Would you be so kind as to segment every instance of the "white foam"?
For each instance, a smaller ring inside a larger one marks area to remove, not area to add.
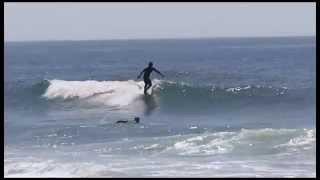
[[[136,81],[132,80],[124,81],[95,81],[91,80],[83,81],[72,81],[58,80],[54,80],[49,80],[50,84],[46,91],[43,95],[43,97],[50,99],[60,98],[65,99],[74,98],[85,99],[91,102],[96,102],[112,106],[125,106],[133,102],[137,98],[143,94],[144,81]],[[162,80],[153,79],[154,88],[158,88]],[[152,89],[149,90],[152,91]]]
[[[105,171],[106,167],[102,165],[91,163],[84,162],[80,163],[62,163],[58,161],[50,160],[38,159],[32,158],[25,162],[19,161],[6,162],[4,168],[4,176],[7,177],[80,177],[93,176],[97,174],[98,172]]]
[[[161,145],[157,144],[153,144],[153,145],[145,147],[143,148],[147,150],[148,150],[157,148]]]
[[[234,135],[234,133],[224,132],[217,132],[219,133],[207,134],[188,138],[184,140],[178,140],[178,142],[174,143],[173,147],[168,147],[167,150],[169,150],[174,149],[178,151],[178,154],[183,155],[204,155],[223,154],[232,151],[233,147],[232,143],[233,139],[229,137]]]
[[[239,176],[246,177],[282,177],[286,176],[299,177],[305,176],[314,178],[316,170],[315,153],[311,153],[310,157],[306,158],[302,156],[305,152],[299,155],[289,153],[285,156],[277,156],[274,152],[265,156],[266,149],[274,149],[273,144],[286,143],[288,147],[305,147],[307,141],[315,146],[315,129],[276,129],[266,128],[264,129],[243,129],[239,131],[227,132],[206,132],[202,134],[195,134],[177,135],[158,137],[148,137],[130,138],[128,142],[123,140],[107,143],[96,143],[81,145],[74,147],[64,147],[58,150],[48,151],[44,148],[41,154],[36,151],[29,151],[23,148],[21,152],[29,154],[26,156],[15,149],[5,149],[4,170],[5,177],[115,177],[134,176],[138,177],[145,176],[169,176],[173,177],[182,176],[194,177],[198,176],[235,177]],[[190,155],[195,157],[189,158],[181,158],[175,155]],[[205,158],[196,158],[200,155],[206,155]],[[65,160],[67,156],[72,158]],[[130,153],[125,149],[129,149]],[[167,153],[171,153],[169,157]],[[233,154],[240,152],[240,154]]]
[[[275,146],[275,148],[281,147],[285,147],[290,148],[293,150],[298,147],[301,147],[306,150],[306,149],[310,149],[313,144],[315,143],[316,139],[315,135],[316,133],[314,129],[305,130],[307,129],[305,129],[302,135],[301,135],[297,137],[291,138],[288,142]]]
[[[174,141],[172,145],[166,148],[167,152],[173,150],[177,153],[181,155],[209,155],[218,154],[235,153],[246,154],[248,155],[252,153],[259,154],[263,154],[276,151],[278,147],[294,147],[298,146],[304,148],[305,150],[310,148],[314,144],[315,140],[314,130],[306,130],[301,136],[301,131],[296,129],[276,129],[266,128],[264,129],[242,129],[237,132],[222,132],[206,133],[202,135],[198,136],[183,136]]]

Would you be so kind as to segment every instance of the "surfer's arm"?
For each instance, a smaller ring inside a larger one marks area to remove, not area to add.
[[[163,77],[165,76],[161,73],[161,72],[154,68],[152,69],[159,74]]]
[[[142,71],[141,72],[137,77],[139,79],[143,73],[144,73],[146,69],[145,69]]]

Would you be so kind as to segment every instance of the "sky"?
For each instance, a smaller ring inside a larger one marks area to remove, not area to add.
[[[59,40],[97,40],[120,39],[146,39],[179,38],[251,37],[296,36],[316,36],[316,5],[314,2],[276,3],[246,3],[242,2],[234,3],[225,3],[211,2],[193,3],[179,2],[175,3],[155,2],[116,3],[106,2],[87,3],[71,2],[67,3],[61,2],[46,2],[42,3],[32,2],[27,3],[19,2],[8,2],[4,4],[4,33],[5,41],[26,41]]]

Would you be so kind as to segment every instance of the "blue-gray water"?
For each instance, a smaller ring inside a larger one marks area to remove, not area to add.
[[[316,171],[315,133],[316,53],[315,37],[292,37],[288,38],[242,38],[163,40],[25,42],[5,42],[4,76],[4,89],[5,133],[4,172],[7,177],[29,176],[74,177],[94,176],[101,177],[151,177],[155,176],[168,177],[303,177],[315,177]],[[153,61],[156,68],[165,74],[165,78],[152,74],[153,83],[152,96],[143,96],[143,82],[136,77],[149,61]],[[141,123],[115,124],[118,120],[132,120],[136,116],[141,117]]]

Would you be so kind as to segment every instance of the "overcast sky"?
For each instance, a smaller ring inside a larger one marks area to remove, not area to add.
[[[217,3],[213,2],[201,3],[110,3],[50,3],[5,3],[4,10],[4,25],[5,41],[55,40],[102,40],[109,39],[172,38],[224,37],[281,36],[315,36],[316,30],[316,7],[315,3],[238,3]]]

